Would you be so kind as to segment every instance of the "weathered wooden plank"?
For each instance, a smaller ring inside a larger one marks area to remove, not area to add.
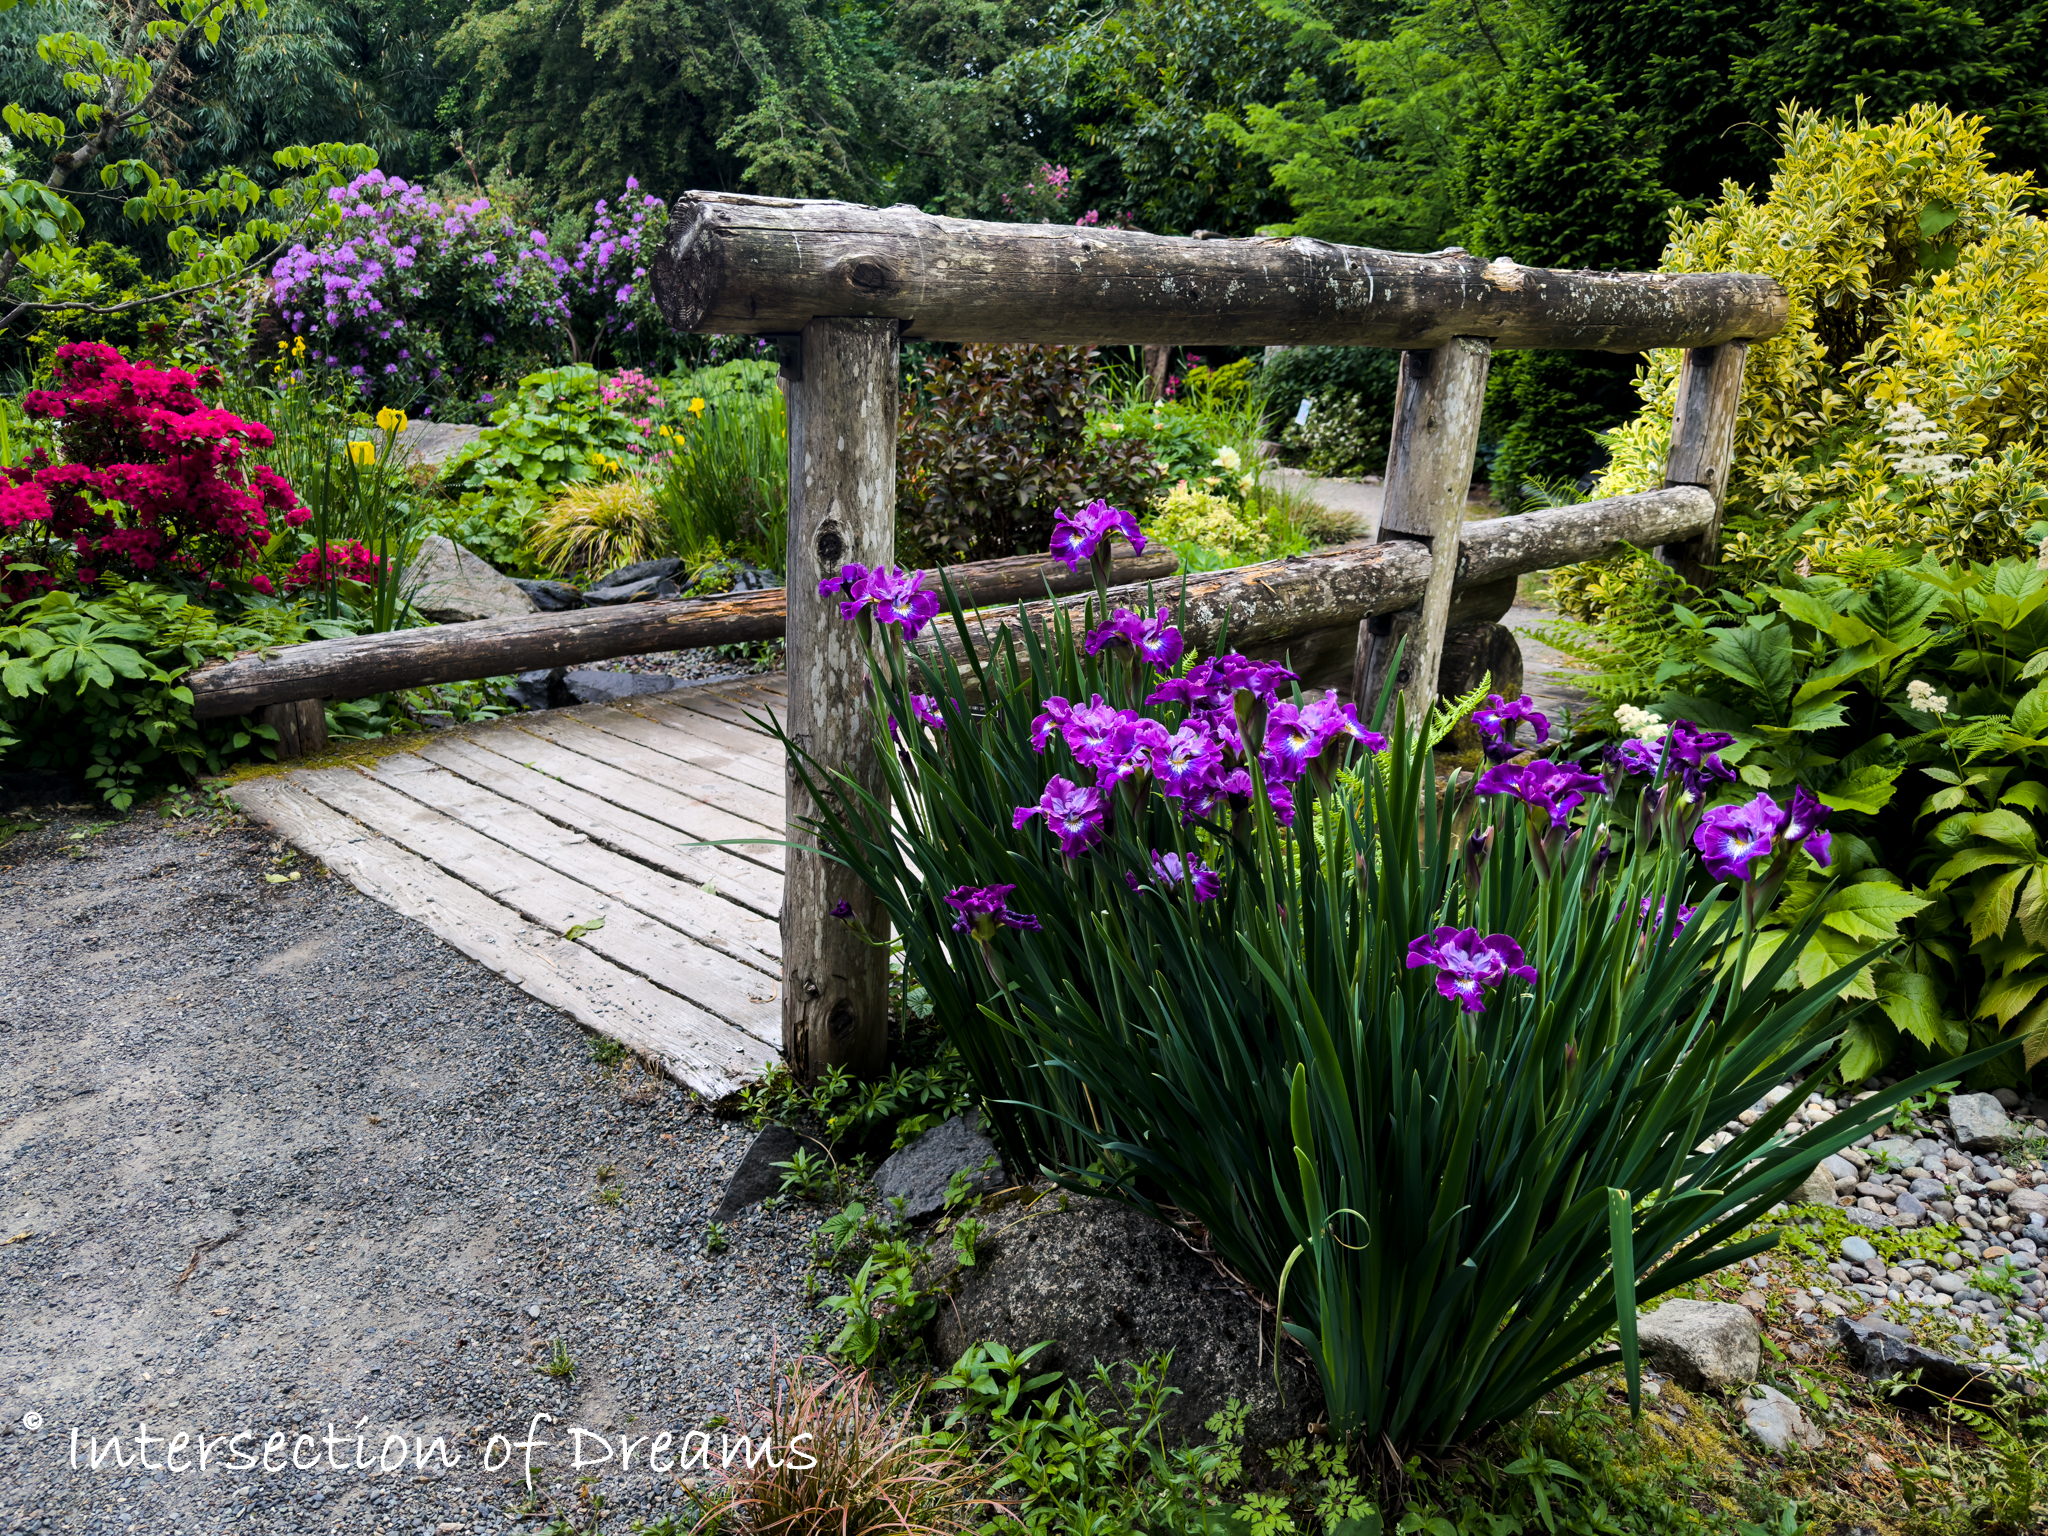
[[[782,795],[771,795],[730,778],[712,774],[581,722],[560,720],[550,712],[521,717],[520,728],[566,749],[752,823],[753,835],[780,836],[784,824]]]
[[[779,766],[785,758],[781,743],[757,722],[771,718],[788,725],[789,697],[765,692],[751,697],[675,698],[673,708],[693,715],[692,731],[702,733],[706,738],[728,744],[737,756],[746,741],[754,743],[753,750]]]
[[[780,917],[781,876],[722,848],[694,846],[693,840],[657,819],[614,803],[468,740],[444,737],[422,745],[417,754],[563,825],[581,831],[604,846],[698,885],[770,920]]]
[[[677,200],[653,268],[654,293],[673,327],[688,331],[795,333],[821,314],[889,317],[913,339],[1073,344],[1335,344],[1430,349],[1459,336],[1487,337],[1497,347],[1581,348],[1627,352],[1771,336],[1785,324],[1789,299],[1774,279],[1747,274],[1628,274],[1528,268],[1502,258],[1486,264],[1459,251],[1416,256],[1295,238],[1193,239],[1060,224],[997,223],[937,217],[909,209],[692,191]]]
[[[505,907],[320,802],[280,775],[238,784],[230,794],[244,810],[320,860],[368,896],[416,920],[453,947],[534,996],[663,1065],[668,1072],[706,1098],[723,1099],[760,1076],[772,1059],[772,1052],[738,1030],[728,1029],[714,1057],[705,1055],[695,1029],[671,1027],[688,1006],[648,982],[557,936],[523,921]]]
[[[820,582],[839,576],[848,561],[870,567],[894,565],[899,327],[890,319],[809,318],[801,326],[801,366],[789,387],[789,477],[786,658],[788,736],[822,774],[846,778],[877,797],[887,792],[881,759],[864,713],[849,706],[867,686],[866,660],[856,626],[841,619],[837,600],[819,595]],[[887,1058],[888,916],[878,898],[852,871],[816,851],[804,824],[818,812],[810,791],[792,763],[785,782],[788,837],[784,864],[782,1053],[797,1077],[808,1082],[835,1066],[863,1078],[879,1074]]]
[[[353,698],[400,688],[574,665],[622,656],[781,637],[784,631],[784,592],[772,590],[702,599],[671,599],[317,641],[205,664],[184,678],[193,693],[196,719],[245,713],[264,705],[327,698]],[[1075,574],[1039,555],[950,566],[946,576],[978,602],[1000,601],[1082,590],[1091,583],[1086,570]],[[1128,579],[1164,578],[1177,569],[1176,557],[1156,549],[1135,557],[1124,548],[1117,569]]]
[[[293,777],[298,787],[545,929],[567,935],[577,926],[603,922],[572,940],[674,995],[686,1008],[669,1010],[669,1027],[700,1036],[699,1054],[716,1061],[734,1027],[772,1046],[775,1039],[767,1030],[776,988],[767,978],[671,928],[557,872],[429,807],[389,784],[349,768],[306,770]]]
[[[475,744],[502,758],[671,827],[692,841],[720,845],[716,850],[773,878],[780,874],[781,850],[762,843],[776,835],[759,825],[654,784],[608,764],[571,751],[529,731],[499,730],[477,735]]]
[[[586,723],[599,731],[665,755],[674,761],[748,786],[779,799],[783,792],[783,771],[780,750],[744,754],[724,750],[696,733],[692,727],[699,718],[685,710],[678,713],[661,712],[637,700],[632,706],[614,706],[585,716]]]
[[[592,838],[417,755],[403,754],[378,760],[363,771],[416,800],[610,898],[668,924],[701,943],[768,977],[780,978],[780,939],[778,923],[714,893],[606,848]]]
[[[1397,684],[1404,692],[1409,720],[1426,720],[1437,694],[1437,678],[1456,569],[1456,560],[1434,558],[1437,552],[1455,550],[1469,495],[1491,354],[1487,341],[1461,336],[1430,352],[1403,352],[1380,523],[1380,534],[1419,539],[1433,551],[1431,571],[1399,659]],[[1395,645],[1375,643],[1367,668],[1366,697],[1377,699],[1381,678],[1395,663]]]

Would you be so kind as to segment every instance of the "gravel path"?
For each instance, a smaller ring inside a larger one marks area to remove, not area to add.
[[[678,1507],[678,1476],[617,1468],[619,1438],[694,1431],[762,1383],[771,1352],[794,1353],[819,1324],[802,1301],[803,1253],[818,1207],[742,1216],[721,1256],[702,1252],[709,1212],[750,1137],[631,1063],[604,1068],[577,1026],[243,824],[137,820],[109,825],[66,815],[0,846],[0,940],[11,960],[0,986],[0,1242],[0,1289],[0,1531],[173,1534],[502,1531],[525,1498],[522,1450],[495,1473],[479,1465],[493,1435],[554,1442],[533,1452],[534,1485],[564,1508],[576,1506],[574,1446],[591,1462],[608,1434],[614,1460],[590,1468],[614,1533]],[[444,1440],[452,1468],[370,1470],[395,1435]],[[556,1339],[575,1363],[566,1379],[539,1372]]]

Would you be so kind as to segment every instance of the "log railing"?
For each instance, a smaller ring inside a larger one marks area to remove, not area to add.
[[[825,771],[868,777],[875,750],[851,697],[865,675],[852,626],[839,624],[816,584],[846,563],[893,564],[898,345],[902,339],[1120,345],[1358,344],[1403,349],[1382,518],[1367,544],[1188,580],[1179,621],[1199,646],[1228,624],[1232,643],[1330,642],[1358,691],[1375,691],[1398,652],[1411,716],[1429,705],[1477,635],[1497,643],[1516,575],[1637,543],[1696,581],[1715,552],[1747,345],[1783,328],[1788,296],[1771,278],[1739,273],[1658,274],[1558,271],[1476,259],[1457,249],[1415,256],[1295,239],[1185,239],[1071,226],[982,223],[838,203],[689,192],[676,202],[654,270],[655,297],[677,329],[773,337],[791,408],[787,593],[473,624],[424,633],[318,643],[219,664],[190,678],[200,715],[264,709],[285,734],[314,734],[316,697],[784,633],[787,637],[791,733]],[[1488,365],[1495,349],[1684,350],[1664,491],[1463,525]],[[886,1037],[886,949],[850,935],[884,936],[870,899],[805,844],[803,787],[791,775],[784,911],[784,1056],[800,1074],[880,1065]],[[828,915],[843,898],[867,921],[848,925]],[[1043,593],[1042,569],[1007,597]]]

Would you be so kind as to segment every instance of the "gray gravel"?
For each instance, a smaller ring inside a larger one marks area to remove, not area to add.
[[[772,1356],[799,1352],[822,1321],[802,1301],[803,1256],[818,1207],[746,1213],[720,1257],[702,1252],[707,1216],[750,1137],[636,1067],[601,1068],[580,1028],[243,824],[175,824],[149,816],[110,826],[65,817],[0,848],[0,1238],[0,1299],[0,1530],[125,1533],[502,1531],[524,1499],[521,1451],[496,1473],[478,1465],[491,1435],[521,1440],[541,1413],[534,1483],[561,1508],[577,1507],[570,1426],[611,1438],[689,1432],[759,1391]],[[641,1444],[630,1474],[591,1466],[614,1533],[679,1507],[679,1474],[650,1475]],[[317,1461],[322,1470],[232,1470],[232,1444],[170,1471],[161,1437],[245,1431],[251,1455],[282,1431],[272,1463]],[[454,1470],[357,1471],[359,1456],[374,1463],[390,1435],[444,1439]],[[556,1338],[576,1364],[566,1381],[537,1371]],[[90,1466],[90,1444],[112,1436],[130,1464]],[[134,1457],[141,1426],[151,1437],[148,1471]]]

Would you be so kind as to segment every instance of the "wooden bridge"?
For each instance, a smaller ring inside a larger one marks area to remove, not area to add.
[[[262,711],[289,753],[323,737],[321,699],[664,649],[784,635],[789,682],[671,696],[629,709],[526,717],[353,769],[322,769],[248,783],[242,804],[355,881],[579,1018],[660,1060],[702,1092],[722,1093],[779,1047],[802,1077],[838,1064],[860,1076],[884,1066],[888,1025],[884,914],[850,873],[807,846],[808,795],[745,717],[747,703],[776,704],[791,737],[823,771],[880,789],[857,639],[816,586],[847,562],[894,565],[899,345],[903,339],[1121,345],[1322,343],[1402,348],[1384,500],[1369,541],[1319,555],[1201,576],[1167,592],[1191,646],[1209,646],[1224,625],[1238,649],[1307,659],[1307,670],[1371,699],[1390,677],[1415,713],[1465,679],[1453,667],[1514,651],[1500,629],[1519,575],[1636,544],[1696,581],[1716,551],[1747,347],[1784,326],[1788,296],[1760,275],[1559,272],[1447,251],[1419,257],[1295,239],[1196,240],[1054,225],[991,224],[840,203],[689,193],[677,202],[654,273],[655,295],[677,329],[764,335],[775,342],[790,407],[789,591],[317,642],[213,665],[189,679],[200,718]],[[1503,347],[1682,352],[1664,489],[1464,526],[1490,356]],[[966,576],[980,602],[1060,590],[1042,560]],[[1158,590],[1135,584],[1111,592],[1134,608]]]
[[[754,722],[761,712],[786,710],[785,681],[776,677],[679,689],[618,704],[551,711],[431,736],[409,751],[248,779],[230,791],[237,804],[369,895],[417,920],[458,949],[529,992],[656,1062],[702,1095],[720,1099],[757,1076],[779,1054],[784,810],[782,748]]]

